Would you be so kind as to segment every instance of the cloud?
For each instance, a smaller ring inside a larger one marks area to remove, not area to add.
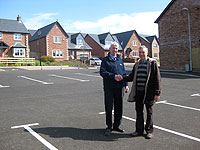
[[[161,12],[159,11],[155,11],[157,12],[144,12],[128,14],[124,13],[125,14],[114,14],[100,18],[96,20],[86,21],[88,20],[76,20],[78,21],[71,20],[59,19],[61,24],[66,31],[67,32],[79,32],[88,33],[99,34],[107,32],[115,33],[127,31],[131,30],[135,30],[139,33],[141,34],[154,35],[158,35],[158,26],[154,22]],[[55,21],[56,19],[54,18],[59,17],[57,13],[42,13],[40,14],[36,14],[31,18],[24,21],[24,23],[28,29],[38,29],[51,23]]]
[[[24,23],[27,28],[28,29],[32,29],[36,30],[51,23],[55,21],[54,17],[57,16],[57,13],[39,13],[41,14],[37,14],[33,15],[33,17],[24,21]]]
[[[65,23],[65,28],[67,32],[78,32],[93,33],[97,34],[106,32],[110,31],[111,33],[115,33],[122,32],[130,30],[135,30],[139,33],[143,34],[156,35],[154,34],[158,35],[158,29],[157,24],[154,23],[154,22],[161,12],[140,12],[142,13],[122,14],[115,14],[104,17],[97,20],[89,21],[77,21],[70,23]]]

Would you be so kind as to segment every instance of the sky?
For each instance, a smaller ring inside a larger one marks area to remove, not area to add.
[[[87,33],[99,34],[107,32],[111,32],[112,34],[126,31],[135,30],[140,34],[151,35],[158,35],[158,26],[154,22],[169,3],[172,0],[0,0],[0,19],[10,19],[15,20],[18,15],[20,15],[23,22],[28,29],[32,29],[36,30],[47,25],[56,21],[58,21],[65,30],[67,32],[74,33],[78,32]]]

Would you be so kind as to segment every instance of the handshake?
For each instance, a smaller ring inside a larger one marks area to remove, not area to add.
[[[115,79],[116,81],[120,81],[124,79],[123,78],[122,75],[118,75],[120,74],[116,75],[115,74]]]

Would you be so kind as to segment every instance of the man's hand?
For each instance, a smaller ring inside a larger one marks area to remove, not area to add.
[[[155,95],[154,98],[155,102],[161,101],[160,100],[160,96]]]
[[[123,78],[121,75],[115,75],[115,79],[116,81],[120,81],[124,79]]]
[[[125,93],[128,93],[129,91],[129,87],[127,85],[125,88]]]

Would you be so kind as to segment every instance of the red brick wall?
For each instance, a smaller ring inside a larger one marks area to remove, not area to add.
[[[92,37],[91,39],[91,37],[87,35],[85,38],[86,43],[92,48],[91,54],[92,56],[96,56],[101,58],[105,57],[107,53],[103,51],[105,50],[97,43],[96,43],[95,39],[94,41]]]
[[[15,42],[19,42],[26,46],[27,46],[27,50],[29,46],[27,44],[28,37],[27,34],[22,34],[22,39],[20,40],[14,40],[14,33],[9,33],[1,32],[3,33],[3,37],[4,38],[0,39],[0,41],[2,41],[8,45],[10,47],[4,51],[2,55],[4,57],[13,57],[13,49],[11,48],[14,44]],[[26,52],[26,57],[28,56]]]
[[[61,30],[56,24],[49,33],[47,37],[47,54],[45,55],[52,56],[52,51],[55,50],[61,50],[63,53],[63,57],[61,58],[55,58],[58,60],[68,60],[68,40],[64,33]],[[55,36],[61,36],[61,43],[54,43],[53,37]]]
[[[133,50],[137,52],[138,52],[140,45],[141,47],[141,42],[140,41],[136,35],[137,34],[133,34],[129,40],[125,48],[124,47],[124,52],[128,49],[126,48],[131,48],[132,50],[132,52],[130,53],[131,57],[133,54]],[[132,43],[133,40],[136,41],[136,46],[133,46]]]
[[[46,46],[47,48],[46,43],[47,45],[46,41],[46,37],[43,37],[43,38],[33,41],[32,41],[28,44],[30,44],[31,57],[36,57],[34,58],[39,59],[41,55],[42,56],[46,56],[46,48],[47,50]]]
[[[188,28],[187,11],[183,11],[182,8],[186,7],[190,10],[191,16],[191,30],[192,44],[192,48],[195,48],[200,47],[200,42],[199,44],[200,36],[199,38],[200,32],[200,1],[198,0],[176,0],[174,3],[163,16],[158,23],[159,27],[160,52],[160,56],[161,66],[162,69],[166,69],[185,70],[185,65],[189,63],[189,59]]]

